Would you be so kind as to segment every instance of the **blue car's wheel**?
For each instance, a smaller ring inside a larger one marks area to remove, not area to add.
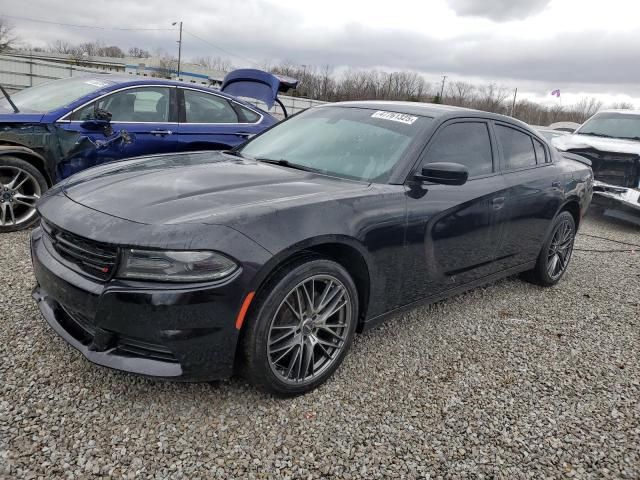
[[[0,161],[0,233],[20,230],[29,227],[37,221],[36,202],[47,189],[47,183],[41,172],[31,164],[21,159],[10,156],[1,156]]]

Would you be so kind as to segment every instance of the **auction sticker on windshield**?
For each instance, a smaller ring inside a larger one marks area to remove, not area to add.
[[[377,118],[382,119],[399,122],[407,124],[413,124],[418,118],[418,117],[400,113],[395,112],[383,111],[377,111],[370,116],[373,118]]]

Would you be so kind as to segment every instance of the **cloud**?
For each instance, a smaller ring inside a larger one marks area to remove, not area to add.
[[[521,20],[527,17],[540,12],[549,4],[551,0],[448,0],[449,6],[460,16],[484,17],[499,22],[511,20]]]
[[[170,28],[173,20],[184,20],[183,55],[185,61],[201,56],[218,55],[228,58],[237,67],[252,65],[246,59],[273,65],[283,61],[314,66],[330,65],[336,68],[376,68],[422,72],[435,79],[440,75],[449,75],[450,79],[471,78],[481,81],[490,81],[546,94],[555,88],[577,91],[628,94],[640,98],[640,64],[637,60],[637,40],[640,36],[640,26],[624,30],[597,24],[585,27],[581,31],[565,32],[559,29],[547,29],[539,35],[523,35],[507,23],[474,31],[455,27],[459,23],[452,23],[451,36],[437,37],[428,29],[414,30],[383,25],[374,26],[361,24],[357,15],[335,22],[316,22],[312,4],[305,10],[293,10],[282,5],[287,1],[248,0],[242,3],[235,0],[192,0],[176,13],[173,0],[154,0],[154,9],[141,2],[113,0],[108,8],[103,8],[97,21],[94,11],[83,7],[84,0],[67,0],[64,7],[50,13],[48,20],[76,24],[121,27]],[[24,41],[43,44],[62,38],[73,43],[98,39],[125,48],[137,46],[153,51],[159,48],[177,53],[177,31],[117,31],[106,29],[82,29],[15,20],[16,30]],[[34,11],[44,11],[48,4],[46,0],[32,0]],[[22,15],[15,1],[11,10],[6,15]],[[485,14],[497,0],[482,3]],[[473,19],[458,19],[451,14],[453,22],[473,23]],[[530,22],[546,24],[546,19],[531,19]],[[546,2],[537,2],[538,8],[543,8]],[[194,34],[208,42],[203,42],[188,33]],[[504,1],[505,9],[511,4]]]

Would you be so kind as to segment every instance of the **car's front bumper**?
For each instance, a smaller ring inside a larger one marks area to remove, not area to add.
[[[203,285],[175,285],[117,280],[98,282],[81,275],[60,262],[47,237],[40,228],[33,230],[31,242],[33,267],[38,284],[34,290],[33,295],[45,319],[60,336],[92,362],[108,367],[144,375],[187,381],[206,381],[228,377],[232,374],[238,333],[235,327],[235,319],[243,293],[238,274],[222,283]]]
[[[599,181],[594,181],[594,202],[603,206],[618,208],[640,215],[640,188],[629,188],[606,184]]]

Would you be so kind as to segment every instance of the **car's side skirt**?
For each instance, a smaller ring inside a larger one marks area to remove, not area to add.
[[[516,266],[459,286],[419,300],[369,319],[359,326],[358,332],[362,333],[376,327],[391,317],[420,306],[437,302],[480,286],[485,285],[516,274],[530,270],[535,266],[536,262],[532,261]]]

